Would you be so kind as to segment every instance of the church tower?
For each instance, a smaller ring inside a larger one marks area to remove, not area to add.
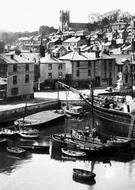
[[[69,30],[70,14],[70,13],[71,12],[67,11],[60,10],[60,31],[65,31]]]

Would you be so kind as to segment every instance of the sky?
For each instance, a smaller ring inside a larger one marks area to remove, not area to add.
[[[126,1],[124,0],[69,0],[0,0],[1,9],[0,12],[0,30],[4,30],[12,32],[18,32],[29,31],[29,32],[33,31],[37,31],[41,25],[53,26],[56,28],[60,27],[59,26],[59,13],[61,9],[70,11],[70,21],[73,22],[88,22],[88,15],[94,13],[98,13],[102,14],[109,11],[120,9],[123,11],[125,11],[135,15],[135,1],[131,0]]]

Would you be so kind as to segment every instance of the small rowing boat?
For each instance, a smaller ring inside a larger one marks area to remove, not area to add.
[[[62,148],[61,150],[63,154],[74,157],[82,157],[86,156],[86,153],[81,151],[77,151],[69,149],[66,149]]]
[[[82,169],[73,168],[73,177],[78,179],[85,180],[94,180],[94,179],[96,175],[96,174],[90,171]]]
[[[19,147],[9,146],[6,148],[9,153],[18,154],[16,155],[21,155],[25,153],[26,151],[26,150]]]

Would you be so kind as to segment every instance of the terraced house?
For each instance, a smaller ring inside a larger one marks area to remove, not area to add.
[[[33,88],[34,82],[34,62],[32,62],[27,59],[20,54],[21,55],[17,55],[14,53],[10,53],[8,54],[0,54],[0,75],[1,79],[0,86],[0,96],[1,100],[10,100],[15,99],[32,98],[34,97],[34,92]]]
[[[52,88],[52,89],[56,87],[56,83],[58,80],[63,81],[65,80],[65,63],[54,57],[53,57],[51,53],[47,53],[46,56],[41,58],[40,61],[40,75],[41,89],[43,89],[48,87]]]
[[[75,87],[80,86],[84,87],[88,87],[91,80],[93,80],[96,87],[97,86],[106,86],[111,85],[114,83],[115,79],[115,59],[110,56],[109,55],[97,52],[82,52],[81,53],[80,48],[74,48],[74,51],[64,56],[60,57],[60,60],[64,61],[66,65],[66,78],[68,75],[68,79],[70,79],[70,81]]]

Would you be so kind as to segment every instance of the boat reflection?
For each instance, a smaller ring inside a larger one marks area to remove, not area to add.
[[[13,172],[13,170],[15,170],[22,165],[23,165],[24,162],[26,162],[26,160],[31,160],[32,156],[31,154],[26,154],[22,156],[14,155],[9,154],[6,150],[2,150],[4,151],[0,151],[0,173],[4,173],[9,174]]]
[[[86,180],[78,179],[73,176],[73,178],[72,176],[73,181],[80,183],[89,185],[93,185],[96,184],[96,180],[95,179],[91,180]]]

